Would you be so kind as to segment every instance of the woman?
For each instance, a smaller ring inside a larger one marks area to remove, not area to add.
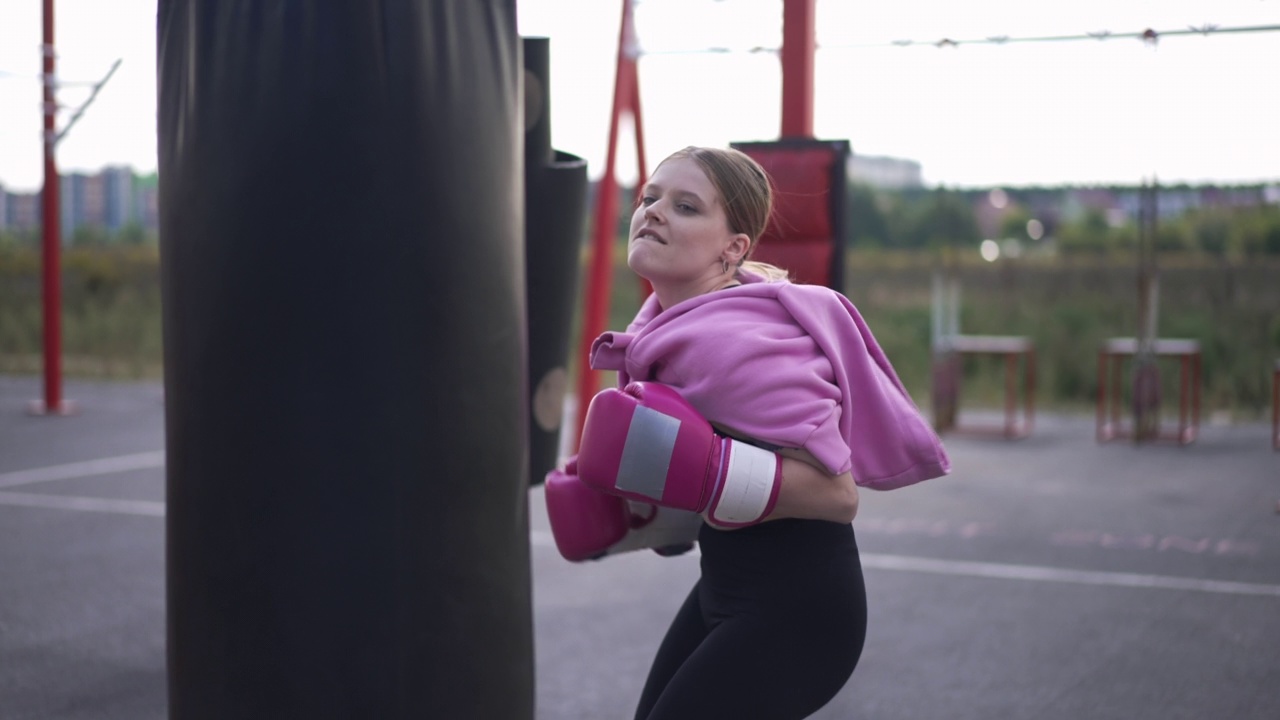
[[[722,434],[777,451],[779,474],[766,515],[744,528],[728,530],[709,520],[699,531],[702,573],[672,623],[653,662],[635,716],[639,720],[682,718],[805,718],[826,704],[845,684],[860,657],[866,628],[865,593],[853,528],[859,485],[889,489],[947,473],[950,467],[938,439],[919,414],[856,311],[843,296],[825,288],[790,284],[780,269],[746,260],[768,224],[773,193],[766,172],[744,153],[727,149],[685,148],[662,161],[645,186],[631,222],[628,265],[654,289],[626,333],[605,333],[593,347],[592,366],[619,371],[620,385],[658,383],[671,387]]]

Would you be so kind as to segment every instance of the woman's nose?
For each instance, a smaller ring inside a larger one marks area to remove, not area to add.
[[[645,207],[644,216],[646,220],[653,220],[660,221],[660,216],[656,211],[657,204],[656,202]]]

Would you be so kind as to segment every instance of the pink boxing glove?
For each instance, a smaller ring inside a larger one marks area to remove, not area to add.
[[[580,445],[577,467],[582,482],[603,492],[625,498],[703,514],[714,526],[741,527],[762,521],[775,506],[781,481],[781,457],[773,452],[717,434],[709,423],[670,386],[634,381],[621,390],[611,389],[596,394],[589,406]]]
[[[681,554],[692,549],[702,518],[696,514],[662,509],[649,505],[633,509],[630,503],[620,497],[605,494],[583,483],[577,475],[576,460],[571,458],[565,468],[553,470],[546,475],[544,486],[547,511],[554,540],[561,555],[568,560],[576,562],[601,558],[607,555],[647,548],[665,556]]]

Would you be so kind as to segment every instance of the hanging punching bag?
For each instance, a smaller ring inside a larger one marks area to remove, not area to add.
[[[513,1],[342,3],[323,0],[160,0],[158,15],[159,157],[167,448],[167,588],[169,715],[173,720],[283,718],[532,718],[534,694],[527,499],[527,413],[522,164],[519,119],[520,48]]]
[[[528,312],[530,408],[530,481],[538,485],[557,464],[566,390],[574,304],[580,277],[580,252],[585,236],[587,178],[586,160],[552,148],[550,118],[550,47],[548,38],[528,37],[523,39],[524,80],[527,304]]]

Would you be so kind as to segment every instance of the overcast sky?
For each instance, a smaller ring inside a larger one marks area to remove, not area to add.
[[[819,137],[849,139],[855,153],[909,158],[921,162],[927,183],[957,186],[1135,183],[1154,175],[1164,182],[1280,182],[1280,99],[1275,70],[1280,67],[1280,32],[1164,36],[1153,47],[1134,39],[935,46],[936,41],[1069,35],[1280,25],[1279,0],[893,0],[817,0],[819,46],[816,62],[815,132]],[[780,69],[776,53],[747,50],[778,47],[781,36],[781,0],[639,0],[636,11],[639,42],[647,53],[639,61],[647,154],[652,162],[683,145],[776,139],[780,123]],[[55,0],[61,102],[72,110],[88,96],[88,87],[69,84],[100,79],[118,57],[123,65],[57,150],[62,170],[95,170],[107,164],[125,164],[143,172],[155,169],[155,0]],[[620,0],[518,0],[520,32],[551,37],[553,138],[556,148],[586,157],[595,176],[604,167]],[[34,0],[0,1],[0,184],[17,191],[36,190],[42,181],[38,74],[42,5]],[[627,128],[620,141],[619,174],[625,181],[635,174],[632,136]],[[728,53],[697,52],[713,46],[738,49]]]

